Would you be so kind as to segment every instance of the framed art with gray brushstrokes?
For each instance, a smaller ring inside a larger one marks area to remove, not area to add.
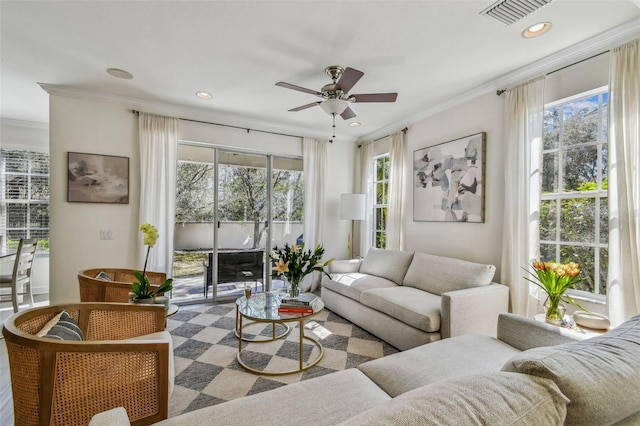
[[[68,194],[67,201],[72,202],[102,203],[129,204],[129,158],[116,156],[72,152],[68,152]]]
[[[484,223],[484,201],[485,151],[486,133],[482,132],[414,151],[413,162],[413,181],[414,185],[413,212],[413,221],[460,222]]]

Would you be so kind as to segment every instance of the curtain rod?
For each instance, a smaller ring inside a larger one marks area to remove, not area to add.
[[[389,135],[383,136],[376,139],[368,143],[375,143],[375,142],[388,137],[392,135],[390,133]],[[408,127],[406,127],[402,129],[401,130],[405,135],[408,130]],[[361,144],[357,146],[360,147],[364,144]]]
[[[555,70],[546,73],[545,75],[547,76],[565,69],[578,64],[594,58],[602,55],[609,52],[611,50],[606,50],[602,52],[601,52],[589,57],[575,62],[564,66]],[[499,96],[503,94],[503,93],[507,91],[507,89],[501,89],[496,91],[496,95]]]
[[[182,118],[179,117],[178,119],[183,121],[187,121],[197,123],[206,124],[225,127],[243,130],[246,130],[247,133],[250,133],[251,131],[256,132],[276,135],[289,137],[298,138],[302,139],[304,137],[301,136],[275,132],[261,130],[253,129],[237,126],[218,123]],[[141,113],[137,110],[132,110],[132,113],[138,115]]]

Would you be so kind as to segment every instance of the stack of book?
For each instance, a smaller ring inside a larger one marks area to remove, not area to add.
[[[311,293],[303,293],[298,296],[294,298],[292,297],[287,297],[283,298],[278,309],[278,313],[301,313],[310,314],[315,312],[317,305],[318,297]]]

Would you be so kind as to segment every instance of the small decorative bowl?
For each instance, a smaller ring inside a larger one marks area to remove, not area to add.
[[[610,322],[608,318],[602,314],[590,312],[580,311],[575,311],[573,314],[573,318],[576,324],[582,327],[598,330],[607,330],[610,326]]]

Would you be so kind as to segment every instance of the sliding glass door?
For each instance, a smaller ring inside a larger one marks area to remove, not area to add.
[[[176,208],[176,224],[173,298],[177,301],[209,299],[217,300],[234,299],[242,295],[245,288],[251,288],[252,293],[272,289],[269,252],[274,246],[298,241],[302,238],[303,188],[302,159],[287,158],[186,144],[179,146],[179,157]],[[276,278],[275,288],[280,284]]]

